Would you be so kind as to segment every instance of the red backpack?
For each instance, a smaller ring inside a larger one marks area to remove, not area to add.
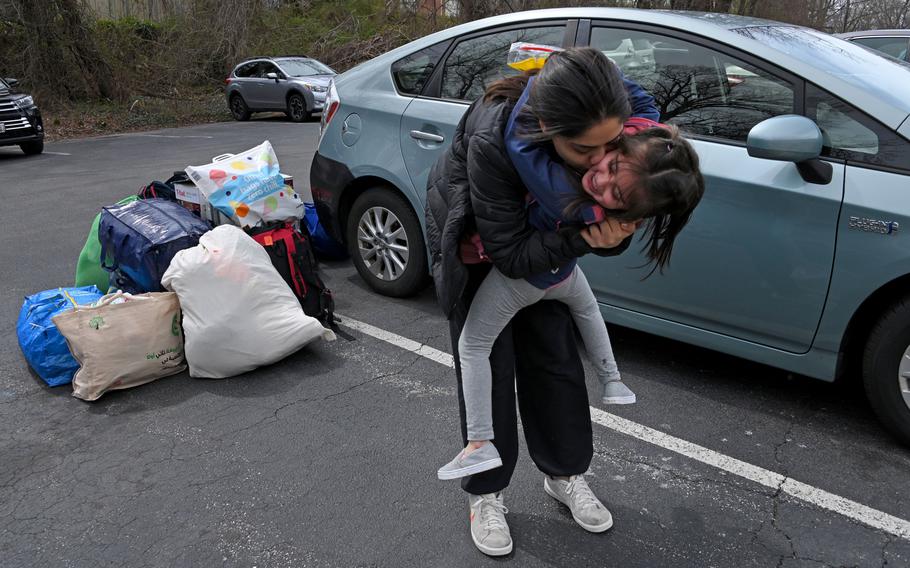
[[[334,327],[334,303],[332,292],[325,286],[318,273],[318,263],[311,248],[308,236],[296,229],[293,223],[273,223],[262,227],[248,230],[251,237],[262,245],[269,255],[273,265],[297,297],[305,313],[320,320],[325,326]]]

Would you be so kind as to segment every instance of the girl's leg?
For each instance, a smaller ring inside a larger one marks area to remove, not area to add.
[[[612,380],[618,380],[620,376],[606,326],[591,288],[582,270],[577,267],[568,279],[562,285],[547,291],[545,298],[559,300],[567,305],[578,328],[592,364],[595,368],[598,378],[602,384]]]
[[[494,440],[492,412],[492,376],[490,357],[494,342],[516,313],[525,306],[535,303],[545,293],[523,280],[513,280],[505,277],[494,267],[484,280],[475,295],[459,339],[458,350],[461,367],[463,392],[466,414],[467,437],[469,441]]]
[[[576,345],[572,319],[566,305],[556,301],[540,301],[518,313],[513,319],[512,328],[514,349],[517,354],[515,381],[517,385],[519,409],[530,456],[541,471],[552,476],[570,476],[584,473],[588,469],[593,454],[592,431],[587,390],[583,368]]]
[[[491,366],[493,380],[492,387],[492,410],[494,435],[497,450],[503,463],[501,467],[463,478],[461,482],[462,489],[472,495],[481,495],[500,492],[508,486],[517,462],[519,446],[515,397],[515,358],[510,322],[494,343],[489,361]],[[457,303],[449,321],[451,343],[454,357],[460,420],[463,444],[467,444],[467,429],[460,360],[458,356],[458,343],[473,297],[491,268],[488,264],[468,265],[468,280],[464,293]]]

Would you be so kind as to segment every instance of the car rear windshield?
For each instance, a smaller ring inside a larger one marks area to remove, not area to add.
[[[295,77],[334,74],[335,72],[327,66],[316,60],[310,59],[286,59],[279,62],[283,70],[289,75]]]
[[[838,77],[891,103],[894,107],[910,112],[910,65],[892,58],[883,57],[859,45],[811,29],[792,26],[756,26],[731,30],[751,38],[800,60],[809,61],[819,70]]]

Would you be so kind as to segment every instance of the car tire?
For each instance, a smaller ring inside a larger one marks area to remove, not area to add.
[[[424,288],[428,281],[428,267],[426,247],[419,219],[404,197],[387,188],[372,188],[363,193],[355,200],[347,218],[346,235],[348,250],[355,267],[360,275],[372,289],[383,295],[394,297],[407,297],[415,294]]]
[[[38,141],[26,142],[19,144],[21,150],[27,155],[37,155],[42,153],[44,148],[44,140]]]
[[[877,322],[869,334],[863,357],[863,380],[867,398],[878,417],[888,430],[906,444],[910,444],[910,296],[902,299],[890,307]]]
[[[292,93],[287,100],[287,106],[286,113],[292,122],[303,122],[307,120],[310,115],[305,98],[300,93]]]
[[[238,94],[235,94],[230,97],[229,109],[234,119],[238,121],[248,121],[251,115],[251,111],[242,96]]]

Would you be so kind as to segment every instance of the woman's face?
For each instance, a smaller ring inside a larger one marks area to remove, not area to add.
[[[594,196],[597,202],[603,207],[610,210],[624,210],[628,208],[628,201],[631,196],[632,190],[637,181],[636,168],[633,167],[629,157],[624,155],[617,149],[612,149],[605,153],[601,160],[588,170],[582,177],[582,186],[588,194]]]
[[[577,137],[571,137],[555,136],[552,140],[555,150],[566,163],[577,170],[582,171],[586,170],[601,162],[605,155],[619,138],[622,132],[623,124],[619,118],[608,118],[590,128]],[[541,123],[542,130],[546,132],[545,124]]]

